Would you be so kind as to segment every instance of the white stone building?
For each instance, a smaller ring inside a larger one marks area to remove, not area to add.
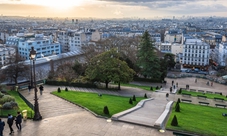
[[[217,62],[220,66],[226,66],[227,64],[227,42],[223,42],[219,44],[218,52],[218,56],[217,54],[218,57]]]
[[[186,39],[186,40],[183,46],[183,52],[182,61],[183,67],[196,68],[202,69],[206,71],[209,64],[209,56],[210,46],[206,43],[198,39]]]
[[[2,45],[0,45],[0,66],[3,66],[7,64],[7,60],[10,56],[10,55],[14,54],[16,50],[15,49],[15,48],[10,47],[6,47]]]
[[[25,36],[19,39],[18,47],[18,51],[22,58],[26,59],[27,61],[29,58],[29,54],[32,46],[33,46],[37,53],[36,58],[42,58],[40,57],[50,56],[56,54],[61,54],[60,42],[53,41],[53,40],[51,36],[45,36],[42,34],[35,34],[35,35],[31,37],[27,37]]]

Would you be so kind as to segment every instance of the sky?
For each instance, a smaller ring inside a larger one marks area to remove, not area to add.
[[[20,16],[43,17],[56,17],[63,18],[67,17],[72,18],[76,17],[81,18],[81,17],[86,18],[147,18],[145,19],[154,18],[172,18],[173,16],[177,17],[188,16],[218,16],[227,17],[227,0],[0,0],[0,14],[4,16]]]

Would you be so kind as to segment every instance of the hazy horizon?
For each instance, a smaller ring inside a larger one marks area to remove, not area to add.
[[[168,17],[197,16],[218,16],[227,17],[226,10],[227,12],[227,1],[223,0],[140,0],[138,3],[138,0],[84,0],[66,0],[62,1],[48,0],[0,0],[0,11],[1,15],[6,16],[15,16],[48,17],[56,17],[63,18],[67,17],[72,18],[72,17],[85,18],[136,18],[134,17],[147,19],[152,18],[163,18]]]

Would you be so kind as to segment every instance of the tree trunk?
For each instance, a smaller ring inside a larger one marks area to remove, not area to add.
[[[120,82],[118,82],[118,90],[121,90],[120,86]]]
[[[106,86],[106,89],[108,89],[108,81],[105,82]]]

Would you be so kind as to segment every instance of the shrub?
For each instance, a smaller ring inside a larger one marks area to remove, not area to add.
[[[133,102],[131,98],[129,100],[129,104],[133,104]]]
[[[0,104],[3,104],[7,102],[14,101],[15,101],[15,98],[9,95],[4,95],[0,100]]]
[[[60,86],[58,89],[58,93],[62,92],[61,91]]]
[[[13,108],[10,102],[7,102],[3,104],[2,107],[4,109],[12,109]]]
[[[151,85],[150,90],[154,91],[153,90],[153,87]]]
[[[175,114],[173,120],[172,118],[171,126],[178,126],[178,123],[176,115]]]
[[[66,86],[65,91],[68,91],[68,88]]]
[[[162,86],[159,87],[162,88]]]
[[[144,98],[147,98],[147,96],[145,92]]]
[[[180,100],[180,98],[178,98],[177,103],[178,103],[182,102]]]
[[[0,93],[0,97],[1,99],[4,95],[1,91]]]
[[[13,109],[14,108],[18,108],[18,104],[16,102],[12,101],[10,103]]]
[[[180,105],[177,101],[175,108],[175,111],[178,112],[180,112]]]
[[[180,94],[182,93],[182,88],[179,88],[181,89],[177,92]]]
[[[160,87],[156,86],[156,90],[160,89],[158,88]]]
[[[133,97],[133,101],[136,101],[136,98],[134,94]]]
[[[222,95],[222,92],[219,94]]]
[[[109,115],[109,111],[107,106],[105,106],[103,110],[103,113],[107,115]]]

